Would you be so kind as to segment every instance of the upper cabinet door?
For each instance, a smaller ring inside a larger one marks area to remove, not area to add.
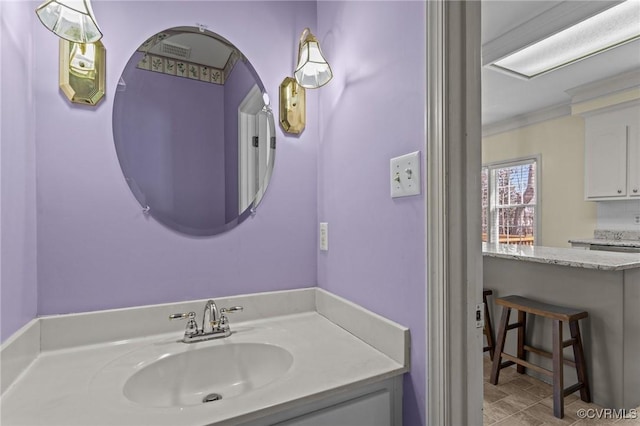
[[[625,123],[614,119],[607,114],[586,118],[585,168],[585,198],[590,199],[625,197],[627,193],[627,127]]]
[[[628,138],[628,195],[632,197],[640,197],[640,120],[639,116],[637,121],[627,126],[628,132],[627,136]]]
[[[622,200],[640,196],[640,107],[637,103],[634,105],[589,115],[585,119],[585,199],[590,200]]]

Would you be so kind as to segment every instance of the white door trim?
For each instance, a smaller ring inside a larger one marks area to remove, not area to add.
[[[427,300],[427,425],[482,425],[482,329],[475,328],[475,305],[482,300],[482,257],[480,239],[480,170],[481,166],[480,65],[480,2],[431,0],[427,2],[427,87],[426,196]]]
[[[245,96],[238,107],[238,150],[238,186],[239,190],[238,205],[238,214],[244,212],[254,200],[258,189],[256,181],[260,175],[256,167],[259,154],[253,146],[253,137],[259,135],[257,123],[258,121],[258,115],[263,106],[263,102],[262,93],[257,85],[254,85]],[[268,141],[264,145],[268,145]]]
[[[446,161],[444,152],[446,96],[444,88],[446,84],[444,31],[445,19],[444,11],[445,3],[439,1],[427,1],[427,137],[425,150],[426,172],[426,192],[425,196],[426,226],[425,244],[427,255],[426,311],[427,355],[427,425],[449,425],[450,411],[449,382],[448,331],[446,273],[446,232],[447,224],[445,194],[445,165]]]

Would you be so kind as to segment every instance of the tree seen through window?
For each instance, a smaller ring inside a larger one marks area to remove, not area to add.
[[[513,163],[504,163],[483,167],[481,176],[482,194],[482,240],[486,241],[513,244],[535,244],[537,198],[536,181],[536,160],[528,160],[523,162]]]

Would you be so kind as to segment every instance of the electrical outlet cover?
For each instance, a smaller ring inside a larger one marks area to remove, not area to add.
[[[320,225],[320,250],[323,251],[328,251],[328,223],[326,222],[321,222]]]

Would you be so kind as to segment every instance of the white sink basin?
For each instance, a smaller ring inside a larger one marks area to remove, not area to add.
[[[157,407],[183,407],[203,404],[203,399],[213,393],[218,394],[224,399],[235,397],[266,385],[284,375],[293,364],[293,357],[290,352],[278,346],[258,343],[230,343],[214,346],[194,347],[180,353],[165,355],[143,367],[129,378],[124,385],[123,394],[131,401],[148,406]]]

